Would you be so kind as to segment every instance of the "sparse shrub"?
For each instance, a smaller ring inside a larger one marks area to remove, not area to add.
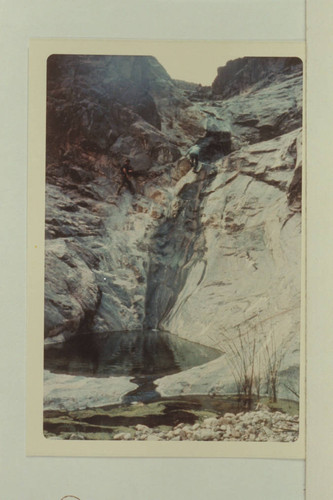
[[[278,394],[279,373],[283,359],[288,351],[289,344],[292,337],[291,333],[287,335],[278,345],[274,326],[271,321],[266,320],[259,323],[253,324],[249,321],[237,326],[228,333],[223,331],[221,344],[220,347],[226,355],[235,383],[238,395],[244,399],[250,405],[254,396],[259,400],[261,395],[265,393],[270,396],[272,402],[277,402]],[[266,391],[262,390],[266,382]]]

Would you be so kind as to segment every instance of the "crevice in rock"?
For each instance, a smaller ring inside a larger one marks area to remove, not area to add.
[[[288,200],[288,205],[300,212],[302,206],[301,202],[302,196],[302,165],[299,165],[295,170],[294,175],[289,187],[287,196]]]
[[[268,179],[265,177],[266,173],[245,172],[239,172],[243,175],[251,177],[256,180],[262,182],[263,182],[278,189],[283,192],[287,192],[287,182],[285,181],[281,182],[273,179]]]
[[[222,131],[207,131],[204,138],[198,140],[197,143],[200,147],[200,151],[199,160],[203,162],[212,162],[217,160],[227,155],[231,152],[232,148],[232,141],[230,132]]]
[[[102,292],[100,288],[101,287],[98,287],[97,292],[97,299],[95,308],[91,310],[85,310],[85,312],[84,316],[81,320],[77,331],[77,334],[83,333],[83,334],[91,331],[91,327],[93,323],[95,316],[97,313],[101,303],[102,297]]]
[[[175,219],[168,219],[163,222],[152,237],[150,266],[147,275],[147,285],[144,328],[158,328],[163,320],[168,314],[174,305],[192,267],[195,263],[204,261],[205,247],[205,239],[201,227],[200,210],[202,197],[200,195],[202,191],[211,181],[212,177],[206,177],[204,173],[204,179],[185,185],[179,193],[181,206]]]

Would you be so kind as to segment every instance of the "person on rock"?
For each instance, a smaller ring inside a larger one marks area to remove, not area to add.
[[[196,144],[189,149],[186,155],[187,156],[189,156],[191,164],[191,168],[192,167],[194,172],[197,173],[199,155],[200,151],[200,147]]]
[[[133,176],[133,170],[131,166],[130,161],[129,159],[126,159],[124,163],[121,167],[121,171],[122,181],[117,191],[117,195],[119,195],[123,187],[126,186],[132,194],[135,194],[135,190],[130,178]]]

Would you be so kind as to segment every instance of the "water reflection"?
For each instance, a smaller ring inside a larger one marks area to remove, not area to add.
[[[63,344],[48,345],[45,350],[44,359],[45,369],[58,373],[99,377],[106,377],[114,375],[143,376],[151,376],[155,378],[187,369],[211,361],[220,355],[219,351],[184,340],[165,332],[148,330],[148,331],[115,332],[100,334],[87,334],[76,337]]]

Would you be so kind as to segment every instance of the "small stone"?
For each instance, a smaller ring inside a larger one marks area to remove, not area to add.
[[[195,433],[194,437],[196,440],[200,440],[207,441],[212,440],[216,437],[216,433],[209,429],[207,429],[203,428],[205,429],[200,429]]]
[[[252,420],[254,424],[255,423],[259,423],[263,421],[261,420],[263,420],[261,415],[259,414],[257,415],[255,415]]]
[[[181,429],[180,432],[179,437],[180,435],[181,440],[186,440],[187,436],[187,434],[185,430],[183,429]]]
[[[269,437],[273,435],[273,433],[271,429],[269,429],[266,425],[265,427],[264,425],[263,430],[266,434]]]
[[[289,434],[291,435],[286,436],[285,442],[286,440],[286,442],[290,442],[294,441],[294,439],[293,435]]]
[[[260,433],[258,437],[258,440],[261,441],[266,442],[268,441],[268,437],[263,433]]]
[[[161,441],[162,439],[158,436],[155,434],[151,434],[147,436],[147,441]]]
[[[135,428],[136,430],[141,432],[148,433],[152,432],[150,428],[144,425],[140,424],[137,424]]]
[[[203,422],[204,427],[209,428],[215,428],[219,426],[219,420],[216,418],[212,417],[210,418],[206,418]]]
[[[81,434],[77,433],[77,434],[74,433],[69,436],[69,440],[85,440],[85,437]]]
[[[126,433],[122,432],[123,433],[118,433],[113,436],[113,439],[116,440],[121,440],[125,439]]]

